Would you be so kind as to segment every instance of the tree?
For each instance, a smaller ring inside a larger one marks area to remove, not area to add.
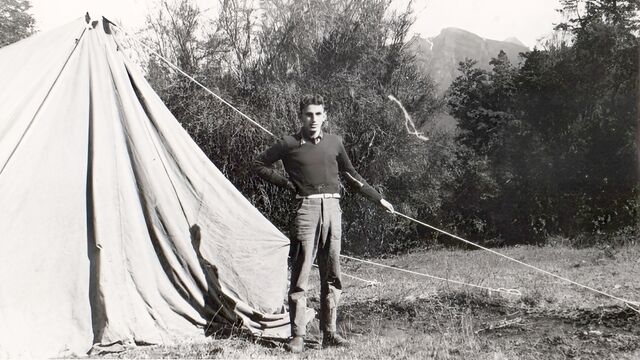
[[[0,0],[0,48],[27,37],[34,33],[35,20],[31,14],[27,12],[31,7],[29,0]]]
[[[497,240],[501,242],[529,242],[537,240],[531,225],[533,211],[530,199],[535,187],[527,168],[533,164],[530,156],[532,143],[517,107],[517,69],[513,67],[503,51],[490,61],[492,70],[477,69],[474,59],[459,63],[461,75],[454,80],[447,95],[451,114],[459,120],[458,126],[460,130],[457,140],[462,146],[457,155],[463,169],[452,184],[451,199],[447,207],[450,218],[454,221],[452,225],[468,235],[478,237],[478,241]]]
[[[453,115],[459,119],[459,143],[473,151],[461,153],[461,159],[476,171],[463,174],[456,184],[468,184],[470,180],[491,179],[495,185],[494,191],[486,193],[492,201],[465,192],[467,203],[453,203],[463,207],[481,209],[478,223],[486,224],[498,236],[515,241],[538,241],[551,234],[574,236],[582,234],[612,234],[630,227],[637,231],[639,172],[636,168],[638,152],[638,109],[639,19],[640,2],[635,1],[597,0],[563,0],[566,21],[557,27],[572,34],[571,41],[554,43],[546,50],[535,50],[524,54],[525,64],[519,69],[513,69],[502,55],[492,61],[493,69],[486,72],[475,68],[472,61],[461,64],[462,75],[455,80],[450,90],[449,104]],[[458,187],[457,194],[473,187]]]
[[[636,1],[612,0],[572,0],[563,2],[567,19],[557,27],[570,30],[574,39],[571,47],[565,51],[554,66],[570,86],[571,96],[564,96],[565,106],[564,116],[568,127],[567,138],[561,140],[570,146],[564,153],[578,165],[573,174],[565,174],[570,181],[572,194],[578,204],[578,224],[583,229],[598,233],[612,231],[631,224],[634,215],[638,210],[638,201],[633,201],[633,192],[637,192],[639,180],[638,173],[631,164],[638,164],[635,160],[638,149],[636,139],[638,112],[636,97],[638,90],[639,39],[640,21],[640,4]],[[565,160],[564,165],[571,166],[569,162]]]

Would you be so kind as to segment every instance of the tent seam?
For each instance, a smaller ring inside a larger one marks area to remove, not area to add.
[[[13,157],[15,153],[20,146],[26,135],[32,127],[33,124],[44,104],[49,97],[54,87],[55,87],[63,72],[67,66],[72,56],[75,52],[80,42],[83,38],[87,28],[85,27],[80,35],[76,40],[76,42],[73,48],[69,54],[58,74],[46,94],[42,101],[38,107],[31,120],[13,149],[9,155],[6,161],[0,169],[0,176],[2,175],[5,169]]]

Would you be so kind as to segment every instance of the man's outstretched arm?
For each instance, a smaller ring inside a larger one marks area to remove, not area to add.
[[[338,162],[341,173],[350,186],[356,189],[372,201],[382,206],[388,211],[394,213],[393,205],[384,199],[381,194],[368,184],[354,168],[349,158],[341,140],[340,141],[339,147]]]

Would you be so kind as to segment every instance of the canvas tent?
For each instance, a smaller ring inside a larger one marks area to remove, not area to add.
[[[0,239],[0,358],[82,355],[95,345],[172,343],[182,340],[203,337],[209,320],[238,322],[254,333],[266,336],[288,336],[288,317],[283,310],[287,281],[288,239],[250,204],[197,147],[145,80],[140,70],[123,56],[105,21],[87,23],[83,18],[69,24],[0,49]]]

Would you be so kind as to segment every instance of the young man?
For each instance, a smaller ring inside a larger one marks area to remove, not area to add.
[[[320,327],[323,332],[323,347],[334,346],[345,346],[349,343],[336,333],[337,308],[342,288],[339,258],[341,243],[341,210],[339,204],[339,173],[351,185],[371,200],[393,213],[393,206],[388,202],[356,172],[346,152],[340,137],[322,132],[322,125],[326,118],[323,98],[319,95],[305,95],[301,98],[299,118],[302,125],[300,131],[279,140],[256,159],[255,168],[259,176],[277,185],[294,191],[300,201],[295,222],[296,232],[292,236],[292,269],[289,293],[289,304],[292,338],[285,348],[292,352],[301,352],[304,348],[307,320],[306,315],[308,280],[314,259],[317,257],[321,280],[321,294]],[[275,170],[272,165],[280,159],[283,163],[288,177]]]

